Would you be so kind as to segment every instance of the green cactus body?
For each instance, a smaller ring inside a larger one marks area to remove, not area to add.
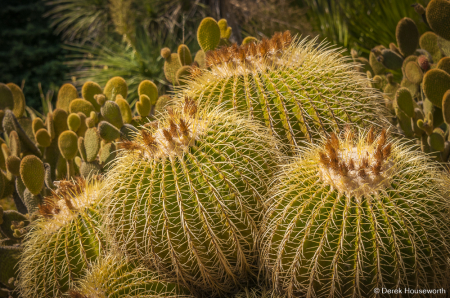
[[[450,57],[450,40],[445,39],[441,37],[438,37],[438,43],[439,47],[442,52],[442,54],[448,57],[449,55]]]
[[[59,136],[58,143],[61,154],[64,158],[68,160],[72,160],[76,155],[78,150],[77,143],[78,145],[78,136],[72,131],[65,131]]]
[[[67,121],[68,115],[67,111],[58,108],[53,111],[53,118],[55,134],[55,137],[59,137],[60,134],[68,129]]]
[[[100,164],[103,168],[104,169],[108,167],[110,162],[114,159],[116,155],[115,150],[116,152],[116,147],[114,143],[107,143],[101,147],[99,155],[99,160]]]
[[[209,51],[214,50],[218,45],[220,41],[221,34],[219,26],[217,22],[212,17],[207,17],[202,20],[198,28],[197,33],[197,40],[201,48],[205,53]]]
[[[114,126],[108,122],[106,121],[101,121],[98,126],[98,130],[100,137],[108,142],[114,141],[114,140],[118,139],[121,135],[120,131]]]
[[[411,61],[407,63],[407,65],[405,67],[405,74],[407,79],[411,82],[417,85],[421,83],[423,78],[423,72],[421,68],[417,62]]]
[[[444,121],[449,125],[450,125],[450,89],[448,90],[447,90],[443,97],[443,109],[442,107]]]
[[[13,95],[13,97],[14,105],[12,110],[16,118],[19,118],[23,116],[25,109],[25,105],[26,105],[25,101],[25,97],[20,87],[13,83],[9,83],[5,85],[8,86],[11,91]]]
[[[72,100],[69,107],[69,112],[72,113],[76,113],[81,112],[87,116],[85,117],[89,117],[89,116],[92,111],[94,111],[94,107],[90,102],[86,100],[81,98],[77,98],[77,99]]]
[[[242,45],[245,45],[249,43],[257,43],[258,41],[258,39],[252,36],[248,36],[244,38],[242,42]]]
[[[43,163],[40,159],[33,155],[28,155],[23,158],[20,164],[20,175],[24,184],[30,191],[33,195],[39,194],[42,189],[44,185],[44,180],[45,172]]]
[[[381,51],[381,54],[383,58],[383,65],[388,69],[395,70],[401,68],[403,63],[403,57],[398,54],[395,52],[389,49],[385,49]]]
[[[425,33],[421,35],[419,42],[421,48],[425,50],[431,54],[434,62],[436,62],[440,60],[442,56],[441,50],[440,50],[438,42],[438,37],[435,33],[430,31],[431,32],[425,32]]]
[[[152,81],[148,80],[144,80],[139,84],[138,91],[138,95],[141,96],[141,95],[145,95],[150,99],[150,103],[151,105],[155,105],[158,98],[158,91],[157,87]]]
[[[14,285],[9,285],[10,278],[17,278],[17,264],[20,260],[21,248],[17,246],[4,246],[0,245],[0,268],[3,268],[0,272],[0,282],[7,287],[14,290]]]
[[[440,151],[440,152],[444,151],[445,147],[445,136],[444,131],[440,128],[439,127],[434,129],[432,134],[429,136],[428,141],[430,147],[436,151]]]
[[[145,117],[149,116],[150,112],[152,107],[151,102],[148,96],[144,94],[142,95],[140,95],[140,99],[137,103],[136,101],[136,109],[138,113],[141,117]]]
[[[182,44],[178,46],[178,50],[177,51],[178,57],[182,66],[191,65],[192,61],[192,57],[191,53],[189,49],[186,45]]]
[[[77,145],[78,143],[78,150],[80,154],[82,160],[86,161],[87,159],[85,145],[84,139],[83,137],[79,137],[78,140]]]
[[[101,298],[106,297],[110,298],[133,297],[187,298],[195,298],[190,295],[189,290],[179,285],[173,280],[165,280],[163,276],[149,270],[126,260],[117,254],[111,253],[101,258],[90,268],[83,278],[78,283],[76,288],[73,292],[88,298]]]
[[[434,32],[446,40],[450,40],[450,20],[448,16],[450,15],[450,2],[446,0],[431,0],[428,4],[426,10],[426,17],[429,25]]]
[[[6,84],[0,83],[0,110],[5,110],[6,108],[10,108],[8,109],[12,110],[14,109],[14,96],[11,90]]]
[[[68,83],[63,85],[62,85],[58,92],[56,107],[57,108],[61,109],[67,112],[69,112],[69,108],[71,101],[79,97],[78,94],[77,90],[72,84]]]
[[[123,122],[128,124],[131,123],[132,119],[132,114],[131,109],[129,104],[122,96],[118,95],[116,98],[115,102],[119,107],[123,121]]]
[[[35,118],[32,122],[32,129],[34,134],[36,134],[37,131],[42,128],[46,128],[45,127],[43,120],[40,118]]]
[[[108,121],[110,123],[118,129],[120,129],[123,125],[124,124],[120,108],[115,102],[111,101],[107,101],[101,108],[101,115],[103,116],[104,120]]]
[[[172,98],[168,95],[163,95],[159,96],[158,100],[155,106],[155,114],[162,113],[165,111],[166,107],[170,106],[172,101]]]
[[[67,121],[67,125],[71,131],[76,132],[79,128],[81,124],[81,120],[78,114],[74,113],[72,113],[68,116]]]
[[[21,146],[20,142],[19,137],[16,131],[11,131],[9,135],[9,141],[11,154],[16,156],[19,157],[22,150],[21,151]]]
[[[419,37],[420,37],[418,29],[415,23],[412,19],[405,17],[398,22],[396,29],[396,37],[398,46],[400,50],[404,57],[414,54],[419,45]]]
[[[197,62],[200,68],[205,69],[207,67],[206,64],[206,56],[204,51],[202,50],[198,50],[194,58],[194,61]]]
[[[12,130],[16,131],[20,139],[21,143],[22,150],[26,150],[35,155],[41,158],[41,151],[37,148],[36,144],[32,141],[28,135],[29,133],[34,138],[31,125],[31,119],[29,127],[26,132],[24,129],[16,118],[11,110],[6,110],[3,120],[3,127],[5,131],[6,135],[9,135]]]
[[[274,188],[263,231],[261,259],[276,288],[293,297],[379,297],[376,288],[438,289],[447,287],[446,267],[450,249],[448,215],[446,200],[447,193],[440,187],[444,182],[443,174],[437,170],[438,166],[430,161],[422,152],[413,151],[410,147],[400,145],[400,141],[393,142],[383,133],[376,139],[372,130],[356,138],[348,131],[340,141],[334,134],[326,143],[301,150],[301,155],[293,159],[292,163],[284,167]]]
[[[52,196],[45,199],[39,211],[45,216],[31,223],[32,227],[25,237],[23,254],[19,265],[20,279],[19,286],[21,297],[61,297],[69,290],[82,275],[90,262],[94,261],[103,253],[105,246],[105,239],[100,227],[101,223],[99,211],[102,200],[101,192],[103,185],[99,182],[87,182],[79,178],[75,183],[67,181],[60,182],[60,187]]]
[[[241,281],[247,281],[255,272],[255,234],[261,221],[262,199],[267,190],[267,182],[272,173],[276,158],[279,154],[275,147],[277,141],[267,134],[265,128],[247,119],[241,119],[232,113],[202,110],[196,113],[196,107],[191,100],[182,106],[172,110],[159,119],[160,128],[142,129],[135,140],[123,143],[122,147],[127,149],[120,152],[108,174],[108,187],[115,193],[108,204],[108,227],[117,244],[131,257],[136,257],[148,266],[160,272],[166,272],[177,278],[179,282],[193,289],[219,293],[234,291]]]
[[[5,181],[3,173],[0,172],[0,198],[3,198],[3,194],[5,187],[6,181]],[[0,216],[0,225],[2,221],[1,215]],[[2,212],[1,210],[0,212]],[[5,166],[6,168],[6,165]]]
[[[128,87],[125,80],[121,77],[114,77],[109,80],[105,86],[103,93],[106,97],[107,100],[110,100],[115,101],[116,96],[119,94],[125,99],[127,98],[128,91]]]
[[[88,162],[91,162],[95,160],[100,149],[100,137],[98,133],[97,128],[91,128],[86,131],[84,141],[86,156],[85,160]]]
[[[11,173],[16,176],[19,176],[20,174],[20,162],[21,162],[20,158],[14,155],[10,155],[6,160],[6,169]]]
[[[82,161],[81,162],[80,169],[80,173],[82,177],[87,178],[100,174],[101,170],[101,168],[97,161],[90,162]]]
[[[100,86],[97,83],[90,81],[83,83],[82,91],[81,92],[84,99],[91,103],[95,110],[95,111],[99,112],[100,110],[100,106],[97,102],[94,96],[98,94],[102,94],[102,90]]]
[[[166,79],[174,85],[176,84],[176,73],[182,66],[178,57],[178,54],[174,53],[172,53],[166,60],[165,58],[164,67],[164,72]]]
[[[191,71],[192,67],[190,66],[183,66],[177,71],[176,76],[176,81],[178,85],[184,85],[191,75]]]
[[[77,131],[77,135],[80,136],[84,136],[84,135],[88,128],[86,122],[87,117],[86,116],[84,113],[80,112],[77,113],[77,114],[80,118],[80,126]]]
[[[45,148],[50,146],[52,142],[50,135],[48,132],[45,128],[41,128],[36,132],[35,137],[37,144]]]
[[[279,137],[283,142],[296,146],[301,140],[313,141],[320,132],[340,128],[347,123],[363,126],[369,123],[383,123],[386,112],[381,104],[381,94],[368,87],[370,82],[367,77],[354,70],[352,65],[335,50],[315,46],[315,40],[291,41],[290,33],[277,34],[269,41],[248,45],[241,48],[234,47],[210,53],[211,70],[197,76],[181,90],[185,94],[203,103],[223,104],[226,108],[238,111],[244,111],[249,117],[264,122],[270,129],[272,134]],[[268,53],[260,57],[259,52]],[[239,62],[238,57],[246,59]]]
[[[423,90],[427,98],[438,108],[442,108],[442,104],[443,96],[446,91],[450,89],[450,74],[449,74],[443,70],[439,69],[430,69],[425,75],[423,79]]]
[[[445,57],[438,61],[436,68],[443,70],[449,74],[450,76],[450,57]]]
[[[58,157],[55,169],[55,176],[56,180],[61,180],[67,178],[67,162],[62,155],[58,154]]]

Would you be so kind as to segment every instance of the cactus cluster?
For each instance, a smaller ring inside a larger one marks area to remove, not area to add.
[[[378,297],[375,288],[407,288],[414,289],[448,288],[450,276],[449,174],[406,139],[398,137],[398,132],[387,133],[392,120],[406,133],[421,134],[421,144],[427,144],[445,157],[447,145],[450,97],[448,54],[442,48],[442,34],[420,36],[411,19],[400,20],[397,30],[397,44],[375,48],[367,60],[352,50],[353,63],[337,50],[315,40],[301,40],[285,32],[259,42],[250,36],[241,46],[230,43],[231,29],[225,20],[205,18],[199,26],[198,41],[202,49],[192,58],[189,48],[182,43],[174,54],[167,47],[161,50],[167,80],[175,86],[173,100],[167,95],[159,96],[156,85],[150,81],[140,82],[135,109],[127,102],[128,86],[122,78],[114,77],[102,88],[94,82],[84,83],[80,94],[72,84],[62,85],[55,108],[42,119],[25,106],[23,95],[17,86],[0,84],[2,131],[0,163],[0,197],[12,196],[19,212],[0,208],[0,296],[93,298],[116,297],[223,297],[246,298],[342,297]],[[437,18],[428,21],[432,27],[442,16],[427,11],[442,1],[431,0],[426,13]],[[401,69],[404,79],[400,85],[387,71]],[[377,89],[383,89],[387,109],[382,103],[383,95]],[[397,116],[389,119],[389,109]]]
[[[25,98],[20,87],[12,83],[0,84],[0,101],[1,131],[4,137],[0,139],[0,199],[13,201],[18,212],[13,210],[4,210],[5,223],[2,234],[2,249],[8,254],[22,249],[21,243],[24,235],[29,230],[28,225],[39,212],[39,206],[44,204],[44,198],[58,188],[57,183],[62,180],[80,176],[85,178],[107,172],[109,162],[114,159],[119,141],[128,138],[139,125],[154,118],[155,113],[160,113],[168,101],[166,96],[159,102],[157,88],[152,81],[142,81],[139,91],[143,101],[146,111],[136,108],[136,113],[132,112],[129,103],[125,100],[127,96],[127,85],[121,77],[115,77],[110,80],[103,89],[94,82],[86,82],[81,89],[81,98],[77,89],[71,84],[64,84],[59,90],[55,109],[50,111],[42,119],[34,111],[26,106]],[[17,275],[14,270],[4,271],[11,279]],[[15,216],[22,218],[12,220],[17,225],[11,225],[10,218]],[[13,261],[13,256],[7,261]],[[3,284],[8,285],[7,280]]]
[[[220,104],[231,110],[244,112],[249,118],[259,120],[269,128],[272,134],[291,146],[290,152],[303,140],[313,141],[321,133],[336,129],[340,129],[346,124],[365,126],[372,124],[383,126],[388,125],[387,114],[381,103],[381,95],[368,86],[369,81],[358,72],[353,71],[347,60],[335,49],[329,48],[326,44],[316,45],[316,40],[296,39],[288,31],[276,34],[270,39],[265,39],[258,43],[249,43],[240,46],[234,45],[213,51],[207,53],[207,64],[210,69],[201,72],[185,85],[180,88],[180,92],[194,98],[202,104]]]
[[[368,69],[359,67],[372,81],[371,86],[385,92],[386,105],[394,117],[393,124],[398,126],[406,137],[415,139],[422,151],[432,154],[437,161],[448,162],[450,158],[450,117],[450,101],[445,99],[450,95],[450,53],[447,48],[450,43],[450,36],[447,32],[450,24],[447,18],[450,4],[447,0],[432,0],[425,9],[420,4],[415,6],[416,10],[421,14],[432,31],[428,31],[420,35],[416,25],[411,18],[403,18],[398,23],[396,32],[397,46],[393,42],[388,49],[381,45],[374,48],[370,54]],[[355,62],[368,65],[360,62],[367,59],[358,57],[354,55]],[[403,77],[399,75],[400,70]]]

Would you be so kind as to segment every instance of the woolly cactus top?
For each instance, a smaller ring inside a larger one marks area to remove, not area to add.
[[[259,43],[251,43],[239,46],[235,43],[230,47],[222,47],[214,51],[208,52],[206,58],[207,67],[211,67],[212,73],[219,76],[239,75],[254,71],[261,71],[267,68],[272,68],[289,65],[294,66],[300,66],[304,60],[306,52],[293,50],[307,40],[305,40],[298,45],[294,40],[289,31],[282,33],[277,33],[270,39],[264,39]]]
[[[39,206],[39,213],[44,217],[39,224],[43,226],[45,232],[53,232],[77,216],[79,212],[85,208],[93,205],[99,201],[101,197],[100,193],[103,187],[101,181],[93,178],[92,181],[88,181],[81,177],[77,177],[73,180],[64,180],[60,181],[57,189],[51,193],[53,194],[45,198],[43,204]]]
[[[204,117],[199,117],[196,104],[186,96],[182,109],[167,109],[167,115],[164,119],[146,124],[140,131],[140,133],[135,141],[123,141],[122,147],[131,151],[136,150],[146,159],[163,158],[180,154],[194,144],[195,139],[204,133],[208,123]]]
[[[374,131],[372,127],[365,139],[362,138],[354,145],[354,134],[349,131],[345,134],[345,140],[339,140],[334,133],[325,144],[324,151],[319,151],[317,155],[319,159],[319,171],[321,179],[325,183],[330,185],[342,193],[347,193],[359,198],[363,195],[368,195],[376,193],[389,185],[390,178],[394,163],[390,159],[392,144],[386,142],[386,130],[383,131],[375,141]]]

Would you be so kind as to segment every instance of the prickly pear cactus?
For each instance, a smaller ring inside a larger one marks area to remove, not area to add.
[[[283,169],[271,197],[272,204],[267,212],[262,241],[262,262],[276,288],[292,297],[378,297],[375,288],[446,288],[448,280],[446,269],[450,251],[447,198],[449,191],[440,186],[445,182],[442,173],[437,170],[438,165],[431,162],[426,155],[387,137],[385,130],[376,138],[372,130],[355,137],[349,129],[341,140],[333,133],[328,140],[301,150],[299,156]]]
[[[59,297],[66,293],[82,275],[87,266],[104,252],[105,246],[104,234],[100,228],[101,223],[99,211],[102,201],[102,190],[104,185],[96,180],[89,182],[79,177],[75,182],[60,181],[58,189],[54,191],[52,196],[46,197],[39,210],[43,217],[33,222],[30,231],[25,235],[24,248],[19,266],[20,281],[18,286],[22,297]]]
[[[251,43],[239,47],[235,45],[208,53],[207,61],[211,69],[197,76],[181,90],[184,94],[197,99],[198,102],[219,104],[236,111],[244,111],[250,118],[260,120],[269,127],[273,135],[278,137],[286,143],[295,146],[303,140],[313,141],[322,132],[335,128],[339,129],[346,123],[363,126],[373,123],[384,125],[386,113],[380,103],[380,94],[368,86],[369,82],[361,73],[353,70],[353,66],[335,50],[323,45],[316,47],[315,41],[293,39],[288,31],[283,34],[278,33],[270,40],[265,39],[257,44]]]
[[[263,198],[267,190],[267,181],[272,175],[279,153],[275,148],[277,142],[258,124],[229,113],[206,109],[199,111],[192,100],[186,99],[185,103],[165,114],[155,126],[150,125],[143,128],[133,141],[126,141],[121,144],[123,150],[119,153],[108,176],[108,188],[114,193],[108,204],[108,228],[116,244],[129,256],[135,258],[161,273],[169,273],[181,283],[194,290],[217,294],[235,290],[241,282],[245,282],[255,274],[256,256],[255,236],[258,230],[264,208]]]
[[[98,298],[108,297],[110,298],[133,297],[188,298],[194,298],[186,288],[177,284],[174,280],[166,279],[158,274],[127,260],[117,253],[111,252],[101,258],[92,265],[84,276],[77,284],[76,288],[70,291],[71,297]]]

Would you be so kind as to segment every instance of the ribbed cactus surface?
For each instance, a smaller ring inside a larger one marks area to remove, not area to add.
[[[116,253],[110,252],[92,265],[84,276],[77,284],[76,288],[71,291],[71,297],[98,298],[149,297],[160,298],[194,298],[187,289],[179,285],[173,280],[168,280],[154,272],[125,259]]]
[[[318,132],[328,131],[341,128],[347,123],[365,126],[371,123],[383,124],[385,112],[379,104],[380,94],[368,87],[369,81],[358,72],[353,70],[353,66],[334,49],[325,44],[317,45],[315,40],[299,40],[291,37],[289,32],[275,34],[271,40],[265,39],[257,44],[251,43],[239,47],[235,45],[208,53],[207,62],[211,69],[197,76],[182,89],[184,93],[205,103],[223,104],[228,108],[245,112],[249,117],[263,121],[273,134],[279,136],[286,144],[297,145],[302,140],[310,141],[318,137]]]
[[[173,274],[179,282],[195,290],[215,292],[234,291],[239,284],[255,273],[255,238],[262,216],[264,196],[268,187],[266,183],[271,176],[278,152],[274,147],[276,141],[267,134],[264,127],[233,114],[207,110],[198,111],[192,100],[187,99],[183,105],[166,113],[155,126],[147,125],[134,140],[120,144],[124,149],[118,156],[108,176],[108,188],[114,191],[108,206],[108,226],[117,244],[131,257],[135,257],[159,272]]]
[[[20,277],[19,289],[22,297],[59,297],[66,293],[82,275],[90,262],[95,261],[99,255],[103,252],[105,244],[104,234],[100,230],[100,222],[99,206],[101,199],[100,192],[103,186],[98,182],[88,183],[80,178],[74,183],[67,181],[61,181],[59,187],[51,197],[47,197],[39,209],[43,217],[33,222],[31,230],[26,234],[22,256],[19,267]]]
[[[342,140],[333,135],[327,142],[301,150],[302,154],[285,167],[271,196],[272,202],[264,226],[262,260],[276,288],[292,297],[378,297],[376,289],[435,289],[446,288],[448,280],[446,269],[449,252],[449,237],[448,212],[445,193],[441,186],[445,182],[435,167],[422,152],[415,152],[412,148],[390,140],[383,131],[379,137],[375,137],[372,130],[355,138],[349,130]]]

